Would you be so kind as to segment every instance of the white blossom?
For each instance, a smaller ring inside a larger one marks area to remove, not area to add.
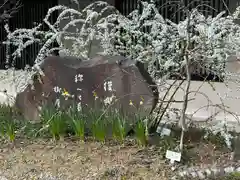
[[[224,67],[224,63],[228,54],[234,51],[238,51],[240,43],[240,27],[234,23],[234,18],[230,16],[223,17],[224,12],[219,13],[216,17],[206,17],[200,13],[197,9],[192,9],[190,19],[186,19],[177,24],[163,18],[153,2],[141,2],[143,8],[142,13],[136,9],[126,17],[120,14],[116,9],[105,2],[98,1],[89,5],[80,12],[74,9],[60,5],[50,8],[46,16],[43,21],[49,27],[49,31],[41,31],[42,23],[31,29],[18,29],[13,32],[9,31],[9,26],[5,25],[5,29],[8,34],[5,44],[11,44],[16,47],[16,51],[13,53],[13,57],[17,57],[21,56],[22,50],[33,43],[44,43],[35,61],[35,66],[38,67],[44,59],[51,51],[51,44],[56,40],[63,51],[69,56],[74,56],[82,58],[84,60],[88,60],[91,53],[91,45],[94,40],[100,41],[100,45],[103,49],[103,54],[124,54],[128,57],[137,61],[147,62],[148,66],[148,70],[153,77],[171,73],[170,69],[175,72],[182,68],[184,64],[183,58],[181,58],[181,45],[186,39],[186,34],[189,33],[187,29],[188,22],[190,22],[190,28],[194,31],[190,33],[191,39],[191,43],[195,43],[196,50],[192,51],[188,56],[192,61],[199,60],[199,64],[203,64],[207,67],[213,67],[214,71],[222,72]],[[56,21],[51,25],[50,20],[51,14],[56,11],[60,11],[59,15]],[[65,40],[69,40],[73,43],[71,48],[65,46]],[[70,19],[67,24],[60,28],[60,22]],[[112,13],[107,16],[103,14],[111,10]],[[160,69],[156,69],[155,62],[159,64]],[[68,32],[75,27],[76,32]],[[121,28],[126,32],[120,33]],[[149,31],[142,31],[148,27]],[[113,23],[118,20],[118,25]],[[239,8],[237,8],[235,14],[237,14]]]

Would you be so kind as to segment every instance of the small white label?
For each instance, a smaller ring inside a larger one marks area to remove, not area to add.
[[[170,160],[171,162],[171,163],[175,161],[180,162],[181,158],[181,153],[176,152],[168,150],[167,150],[166,154],[166,158]]]
[[[161,135],[162,136],[170,136],[171,131],[172,130],[167,128],[162,128]]]
[[[171,130],[171,129],[166,128],[158,126],[157,130],[155,131],[161,135],[159,136],[170,136]]]

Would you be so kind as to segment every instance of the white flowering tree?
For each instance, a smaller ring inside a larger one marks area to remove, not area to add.
[[[83,9],[81,12],[77,10],[64,6],[60,5],[50,8],[42,23],[39,24],[31,29],[18,29],[12,32],[10,30],[8,24],[5,24],[5,29],[8,34],[5,42],[6,46],[12,45],[17,49],[12,53],[13,61],[22,56],[21,55],[24,49],[32,44],[37,43],[41,45],[41,49],[39,51],[35,60],[35,64],[28,76],[24,75],[17,78],[22,79],[23,84],[18,84],[18,91],[23,90],[34,73],[38,72],[42,73],[38,66],[45,60],[46,56],[50,55],[53,51],[58,50],[66,56],[74,56],[84,60],[88,60],[91,49],[91,44],[94,40],[98,40],[105,53],[110,54],[114,53],[113,48],[110,41],[113,39],[115,23],[114,23],[117,18],[123,19],[127,19],[119,13],[114,7],[109,5],[105,2],[97,1]],[[56,11],[60,12],[56,21],[51,25],[50,20],[51,14]],[[44,23],[49,27],[48,31],[43,31],[42,27]],[[73,46],[69,47],[65,46],[65,42],[70,40]],[[68,28],[76,27],[76,32],[68,31]],[[57,41],[59,47],[52,48],[52,44]],[[7,56],[6,63],[9,63],[9,56]],[[62,22],[67,21],[67,23],[62,26]],[[100,12],[95,11],[95,9],[99,9],[100,6]]]
[[[129,16],[130,21],[124,22],[120,24],[123,33],[118,32],[116,35],[122,43],[116,46],[119,52],[120,52],[139,61],[147,62],[149,69],[153,76],[156,73],[162,76],[167,74],[169,75],[180,70],[185,67],[186,63],[183,57],[183,50],[187,43],[189,36],[189,50],[188,57],[191,62],[195,62],[207,68],[212,68],[211,70],[218,73],[223,73],[225,60],[230,53],[237,50],[239,46],[231,46],[239,41],[237,39],[239,36],[239,26],[234,23],[234,19],[232,16],[222,17],[226,12],[222,12],[215,17],[209,17],[207,18],[196,9],[188,12],[189,16],[183,21],[176,24],[162,17],[159,12],[154,3],[141,2],[143,9],[141,14],[139,10],[134,10]],[[154,69],[154,62],[160,66],[158,70]],[[167,73],[170,69],[171,73]]]
[[[238,51],[239,49],[239,34],[240,26],[234,23],[235,18],[237,18],[237,13],[232,16],[224,17],[225,12],[221,12],[215,17],[206,17],[196,9],[190,11],[185,7],[183,2],[179,1],[179,7],[184,12],[186,19],[176,24],[162,17],[159,12],[154,3],[141,2],[142,10],[140,13],[139,9],[133,11],[129,16],[130,21],[120,23],[121,32],[117,32],[118,42],[116,48],[118,51],[132,58],[145,63],[148,65],[148,70],[153,77],[167,78],[180,72],[186,72],[180,75],[187,81],[184,91],[183,105],[180,118],[180,124],[184,132],[186,130],[185,121],[186,117],[185,116],[190,93],[191,73],[191,67],[196,65],[207,70],[221,78],[229,75],[225,70],[225,64],[229,55]],[[180,149],[183,147],[183,133],[182,133]]]
[[[10,44],[17,47],[16,51],[13,53],[13,57],[20,57],[22,50],[33,43],[43,43],[35,61],[35,66],[38,71],[39,64],[56,48],[52,49],[51,45],[54,41],[58,41],[59,50],[63,51],[68,56],[75,56],[84,60],[88,60],[91,49],[91,45],[94,40],[98,40],[104,54],[119,54],[124,55],[130,58],[147,64],[148,70],[153,78],[167,78],[174,74],[179,74],[180,71],[184,71],[183,77],[187,82],[184,91],[184,101],[181,113],[180,124],[184,132],[186,130],[185,123],[185,113],[187,108],[189,91],[191,80],[190,66],[196,64],[205,68],[221,77],[227,74],[224,70],[227,57],[232,53],[237,52],[239,48],[240,27],[234,23],[234,19],[238,17],[238,11],[232,16],[223,17],[224,12],[222,12],[215,17],[206,17],[196,9],[190,11],[180,2],[180,7],[185,13],[186,19],[177,24],[163,18],[159,12],[153,1],[149,3],[141,1],[142,11],[136,9],[126,17],[122,15],[113,7],[104,2],[98,1],[88,6],[80,12],[65,6],[59,5],[49,9],[44,21],[49,27],[49,31],[44,31],[40,30],[42,23],[31,29],[18,29],[11,33],[6,23],[5,28],[8,34],[8,39],[6,45]],[[58,18],[54,24],[49,23],[49,17],[55,11],[60,11]],[[68,19],[68,23],[61,27],[61,21]],[[65,46],[65,42],[71,40],[71,47]],[[71,27],[76,27],[74,32],[67,31]],[[180,147],[182,150],[182,140]],[[99,6],[101,10],[97,11]],[[111,12],[109,15],[105,12]],[[23,79],[23,76],[18,77]]]

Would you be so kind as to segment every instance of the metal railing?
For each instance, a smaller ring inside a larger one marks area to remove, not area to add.
[[[184,0],[185,6],[189,9],[197,8],[206,16],[210,15],[215,16],[222,11],[227,11],[228,13],[228,8],[230,1],[231,0]],[[184,15],[180,10],[179,12],[179,7],[177,1],[173,0],[156,0],[155,3],[158,8],[161,15],[165,18],[177,23],[181,20],[185,19]],[[115,0],[115,5],[118,10],[124,15],[126,16],[131,12],[138,7],[138,0]],[[149,2],[151,1],[149,0],[144,0]]]
[[[34,27],[36,23],[42,23],[42,21],[46,15],[49,8],[53,7],[53,6],[57,5],[58,0],[38,0],[30,1],[22,0],[22,6],[18,11],[13,17],[9,19],[9,27],[12,32],[16,29],[21,28],[32,28]],[[36,58],[37,54],[41,47],[41,45],[37,44],[33,44],[26,48],[23,52],[21,57],[17,58],[15,62],[13,62],[13,57],[10,55],[10,61],[8,66],[13,66],[18,69],[21,69],[28,65],[32,66],[34,63],[34,59]],[[6,63],[6,47],[2,42],[6,40],[7,35],[4,29],[4,23],[1,23],[0,26],[0,69],[5,69]],[[15,48],[11,46],[10,45],[10,50],[9,54],[12,54],[13,51],[14,53]],[[55,17],[51,17],[52,20],[56,19],[57,14],[53,16]],[[43,29],[47,28],[43,25]]]

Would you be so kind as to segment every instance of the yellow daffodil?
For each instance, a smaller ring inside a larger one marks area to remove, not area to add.
[[[67,91],[66,90],[65,88],[62,94],[64,96],[70,96],[69,92]]]
[[[143,105],[144,99],[141,95],[140,99],[141,97],[140,105]]]
[[[97,94],[94,90],[93,93],[94,98],[95,96],[95,101],[98,97]]]
[[[133,104],[132,100],[130,100],[129,105],[132,106],[133,106]]]

